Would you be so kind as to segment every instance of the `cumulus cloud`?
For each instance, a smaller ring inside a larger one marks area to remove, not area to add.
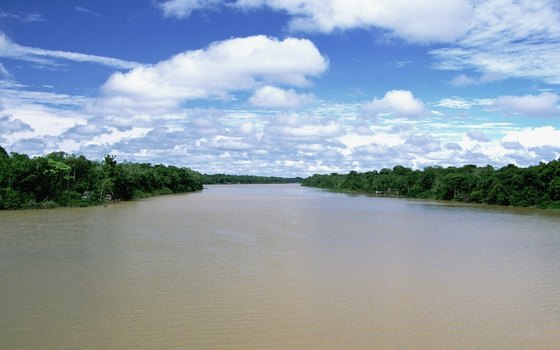
[[[3,113],[8,116],[10,121],[19,124],[18,120],[31,128],[29,129],[25,128],[18,131],[28,131],[26,135],[31,133],[38,136],[54,136],[59,135],[70,127],[85,122],[85,116],[81,109],[89,99],[82,96],[72,96],[70,95],[28,90],[23,85],[7,81],[6,84],[0,84],[1,109]],[[0,132],[1,130],[5,127],[0,127]]]
[[[284,114],[275,117],[273,121],[267,130],[268,133],[273,134],[282,138],[301,139],[313,139],[311,140],[330,138],[340,136],[345,132],[342,126],[334,121],[330,120],[322,120],[309,116],[294,114]]]
[[[5,105],[6,113],[11,116],[11,120],[19,120],[34,130],[36,134],[45,135],[59,135],[63,132],[77,123],[84,122],[84,117],[72,111],[67,111],[35,104],[28,104],[26,103],[14,105],[9,100]],[[22,129],[21,131],[26,131]]]
[[[462,149],[461,145],[455,142],[450,142],[446,144],[445,143],[445,148],[452,151],[461,151]]]
[[[365,112],[376,115],[387,114],[405,117],[417,117],[429,114],[429,113],[424,104],[420,99],[414,97],[410,91],[404,90],[391,90],[386,93],[384,97],[380,99],[376,98],[371,102],[363,106]]]
[[[240,151],[246,151],[250,150],[254,148],[254,144],[247,142],[243,137],[234,137],[228,136],[218,135],[213,137],[209,140],[204,143],[204,146],[219,150]]]
[[[473,130],[466,133],[466,134],[471,140],[481,142],[488,142],[492,141],[488,138],[487,134],[486,136],[483,132],[477,130]]]
[[[314,94],[300,94],[292,89],[283,89],[268,85],[257,89],[248,101],[254,106],[261,107],[284,108],[298,109],[314,102],[315,98]]]
[[[79,124],[70,128],[64,132],[61,136],[63,138],[68,139],[68,138],[76,140],[85,140],[90,139],[99,135],[104,134],[110,132],[110,129],[104,126],[97,125],[93,124]]]
[[[432,136],[424,134],[418,135],[411,135],[406,138],[405,145],[410,147],[407,147],[407,151],[411,152],[415,152],[428,153],[439,151],[441,148],[441,143]]]
[[[23,131],[31,131],[33,130],[30,125],[27,124],[18,119],[11,118],[7,116],[0,116],[0,132],[3,133],[11,133]]]
[[[238,91],[251,90],[262,84],[272,83],[302,87],[310,85],[309,77],[318,76],[326,70],[328,63],[312,42],[306,39],[289,38],[281,40],[260,35],[242,38],[236,38],[213,43],[204,49],[184,52],[149,67],[140,67],[126,73],[117,72],[112,75],[102,87],[104,98],[101,103],[119,108],[139,106],[149,108],[153,105],[159,108],[167,109],[178,106],[186,100],[215,98],[224,99],[230,98],[230,93]]]
[[[548,92],[544,92],[538,95],[512,96],[502,96],[497,98],[492,106],[513,114],[523,114],[528,116],[541,117],[560,117],[560,109],[558,105],[560,101],[560,97],[556,94]]]
[[[509,143],[514,142],[524,146],[525,147],[545,147],[550,146],[558,148],[560,147],[560,129],[557,129],[551,126],[543,126],[545,127],[525,128],[521,130],[516,130],[510,131],[503,137],[503,141]]]
[[[510,150],[520,150],[524,148],[522,144],[517,141],[503,141],[501,144],[505,149]]]
[[[550,63],[558,61],[560,49],[557,44],[560,39],[560,9],[554,0],[450,0],[446,1],[428,0],[399,0],[391,1],[369,0],[278,0],[234,0],[230,2],[220,2],[213,0],[168,0],[159,5],[165,13],[172,17],[187,17],[194,10],[230,7],[241,9],[267,8],[285,13],[290,17],[289,28],[294,31],[316,31],[326,33],[338,30],[364,29],[377,28],[392,36],[416,43],[439,42],[447,45],[430,52],[437,60],[436,69],[453,70],[472,69],[482,75],[475,77],[464,74],[457,75],[450,83],[455,86],[467,86],[486,83],[511,77],[537,79],[552,84],[560,84],[560,66]]]
[[[12,144],[10,148],[12,152],[25,153],[31,155],[44,155],[46,150],[48,146],[48,142],[42,137],[35,137],[33,138],[27,138],[19,139]]]
[[[195,10],[213,9],[223,7],[235,7],[239,9],[254,9],[266,7],[270,9],[287,13],[290,17],[289,28],[293,31],[318,32],[328,33],[339,30],[378,28],[393,36],[412,42],[447,42],[452,41],[464,34],[473,24],[473,4],[467,0],[448,0],[444,2],[433,0],[399,0],[387,1],[355,0],[351,1],[339,0],[240,0],[229,2],[221,2],[217,0],[168,0],[158,5],[166,17],[186,18]]]
[[[383,1],[359,0],[348,1],[342,0],[278,0],[274,1],[258,0],[238,0],[235,5],[240,8],[250,8],[266,7],[288,13],[292,18],[289,25],[292,30],[305,31],[315,31],[327,33],[337,30],[345,30],[357,28],[380,28],[395,36],[408,41],[423,42],[433,41],[438,42],[452,41],[469,29],[472,21],[472,5],[467,0],[449,0],[444,2],[431,0],[405,0]]]
[[[50,65],[55,65],[59,64],[54,60],[67,60],[77,62],[83,62],[100,64],[118,69],[129,69],[141,66],[139,63],[101,56],[92,55],[67,51],[49,50],[39,48],[24,46],[15,43],[3,33],[0,31],[0,57],[10,58],[20,60]]]
[[[253,135],[256,130],[256,127],[254,123],[250,122],[242,122],[237,128],[237,132],[242,135],[246,136]]]

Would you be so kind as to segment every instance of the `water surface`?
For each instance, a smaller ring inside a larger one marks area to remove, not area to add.
[[[166,196],[104,207],[0,212],[0,349],[488,349],[559,349],[560,341],[560,215],[553,211],[460,205],[449,203],[345,195],[291,185],[239,185],[231,186],[210,186],[200,193]]]

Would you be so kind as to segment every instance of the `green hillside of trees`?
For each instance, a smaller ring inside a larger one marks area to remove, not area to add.
[[[125,200],[163,194],[186,192],[201,190],[203,186],[202,175],[190,169],[171,166],[131,163],[125,162],[118,164],[114,156],[107,155],[101,162],[91,161],[82,156],[69,155],[63,152],[58,152],[43,156],[31,158],[24,154],[14,153],[8,154],[4,148],[0,147],[0,209],[41,208],[61,206],[89,206],[116,200]]]
[[[428,167],[423,170],[414,170],[401,166],[396,166],[392,169],[385,169],[360,173],[352,171],[347,174],[314,175],[303,180],[302,185],[323,188],[338,191],[358,192],[382,195],[418,198],[447,200],[517,206],[534,206],[544,208],[560,208],[560,160],[554,160],[550,162],[524,168],[511,165],[496,169],[489,165],[484,167],[478,167],[474,165],[466,165],[462,167]]]

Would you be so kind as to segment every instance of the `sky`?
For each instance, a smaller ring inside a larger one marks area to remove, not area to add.
[[[513,164],[527,166],[560,158],[560,3],[556,0],[218,0],[56,0],[0,0],[0,145],[8,151],[38,156],[60,151],[101,161],[105,154],[115,155],[117,160],[183,166],[205,173],[249,174],[275,176],[307,176],[318,173],[379,170],[401,165],[417,169],[433,166],[491,165],[497,167]]]

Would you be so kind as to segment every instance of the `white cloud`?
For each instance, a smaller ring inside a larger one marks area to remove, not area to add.
[[[35,12],[28,13],[22,12],[13,12],[2,10],[0,7],[0,18],[7,19],[5,20],[19,21],[27,23],[34,22],[44,22],[45,20],[42,14]]]
[[[469,99],[458,97],[453,97],[447,98],[442,99],[435,104],[436,106],[443,107],[451,109],[470,109],[474,106],[490,106],[494,103],[494,99]]]
[[[471,140],[481,142],[488,142],[492,141],[488,138],[489,137],[482,132],[477,130],[473,130],[466,133],[466,134]]]
[[[494,72],[488,71],[490,72],[486,72],[479,77],[474,77],[468,76],[464,74],[460,74],[454,77],[450,82],[451,85],[455,87],[465,87],[474,85],[478,85],[502,80],[508,78],[501,73]]]
[[[508,132],[502,139],[505,142],[515,142],[525,147],[542,147],[551,146],[560,148],[560,129],[557,129],[551,126],[544,126],[546,127],[528,128]]]
[[[5,112],[17,120],[19,120],[30,127],[34,131],[32,135],[50,135],[54,136],[59,135],[69,128],[78,123],[83,123],[85,118],[72,111],[64,111],[59,109],[47,107],[35,104],[22,104],[15,106],[7,103],[5,107]],[[30,137],[32,134],[28,133]],[[21,131],[26,131],[22,129]]]
[[[73,9],[78,12],[84,13],[98,17],[102,16],[101,15],[101,14],[84,7],[80,6],[74,6]]]
[[[205,172],[245,173],[307,176],[314,172],[345,172],[351,169],[366,171],[399,164],[419,168],[431,165],[441,166],[471,164],[500,166],[510,163],[525,166],[558,158],[560,154],[560,130],[556,127],[522,128],[513,124],[490,122],[476,124],[434,115],[429,118],[411,119],[380,116],[372,120],[359,114],[359,105],[324,102],[310,107],[305,113],[261,114],[251,110],[184,109],[176,113],[136,115],[125,118],[117,116],[91,116],[80,108],[90,100],[77,96],[28,91],[20,87],[11,91],[7,88],[1,89],[3,115],[0,119],[0,137],[3,146],[9,150],[36,155],[58,150],[85,155],[93,159],[100,159],[106,153],[116,154],[119,160],[142,161],[186,166]],[[468,105],[476,100],[465,99]]]
[[[110,132],[110,129],[104,126],[97,125],[93,124],[77,124],[64,132],[61,136],[66,139],[68,138],[76,140],[86,140]]]
[[[450,142],[446,144],[445,143],[445,148],[452,151],[461,151],[462,149],[462,148],[458,143],[454,142]]]
[[[511,150],[521,150],[525,147],[522,145],[517,141],[504,141],[500,144],[506,149]]]
[[[333,121],[322,121],[316,118],[308,116],[295,114],[286,114],[277,116],[267,130],[270,133],[283,138],[306,139],[313,139],[330,138],[340,136],[344,133],[344,130],[340,124]]]
[[[132,108],[141,104],[145,105],[140,108],[149,108],[153,103],[159,108],[167,109],[178,106],[182,102],[187,100],[215,98],[225,99],[230,98],[230,93],[238,91],[251,90],[264,83],[273,83],[303,87],[311,84],[307,77],[318,76],[326,70],[328,63],[312,42],[306,39],[289,38],[281,40],[260,35],[242,38],[236,38],[213,43],[205,49],[183,52],[149,67],[140,67],[126,73],[118,72],[112,75],[102,87],[104,98],[100,104],[117,107],[128,106]]]
[[[472,107],[472,103],[471,103],[465,99],[457,97],[453,97],[451,98],[445,98],[440,100],[436,105],[438,106],[447,108],[452,109],[469,109]]]
[[[391,1],[373,0],[266,0],[239,0],[226,3],[216,0],[168,0],[159,5],[166,17],[184,18],[190,16],[193,11],[233,6],[239,9],[252,9],[266,7],[275,10],[284,12],[291,16],[289,26],[292,31],[321,32],[328,33],[339,30],[379,28],[391,35],[412,42],[447,42],[452,41],[461,36],[472,27],[473,19],[473,6],[470,0],[448,0],[443,2],[435,0],[395,0]]]
[[[203,145],[206,147],[209,147],[215,149],[221,150],[238,151],[247,151],[252,149],[256,146],[247,142],[244,138],[238,137],[234,137],[219,135],[212,137],[212,139]]]
[[[190,16],[193,11],[202,9],[206,9],[220,4],[222,2],[219,0],[168,0],[159,4],[160,9],[162,10],[165,17],[185,18]]]
[[[469,31],[450,46],[430,51],[439,60],[435,68],[449,70],[473,69],[483,74],[481,78],[473,81],[467,78],[458,78],[457,83],[482,83],[509,77],[536,79],[552,84],[560,84],[560,66],[552,63],[560,61],[560,9],[556,1],[546,0],[473,0],[475,21]]]
[[[236,6],[242,8],[268,7],[272,9],[287,12],[292,18],[289,25],[292,30],[330,32],[337,30],[346,30],[356,28],[367,28],[376,27],[385,30],[391,34],[408,41],[423,42],[433,41],[438,42],[444,42],[453,40],[462,35],[470,26],[472,19],[472,7],[468,0],[449,0],[445,1],[427,0],[397,0],[389,1],[355,0],[351,1],[343,0],[237,0]]]
[[[340,126],[333,122],[330,122],[323,125],[307,125],[287,126],[277,127],[278,134],[284,136],[288,136],[302,138],[315,138],[323,136],[324,137],[331,137],[340,135],[343,132]]]
[[[314,102],[316,97],[312,94],[299,94],[292,89],[283,89],[268,85],[257,89],[248,101],[254,106],[261,107],[284,108],[298,109]]]
[[[363,106],[364,110],[368,113],[377,115],[384,114],[390,114],[405,117],[416,117],[429,114],[430,113],[426,108],[423,102],[419,99],[414,97],[410,91],[404,90],[392,90],[387,92],[382,99],[375,98],[373,101]]]
[[[242,135],[245,136],[253,135],[254,131],[255,133],[256,128],[255,124],[251,122],[245,122],[241,124],[240,124],[237,129],[237,132]]]
[[[518,114],[523,114],[528,116],[541,117],[560,117],[560,109],[558,105],[560,101],[560,97],[556,94],[548,92],[544,92],[538,95],[512,96],[502,96],[497,98],[493,105],[493,106],[503,110],[509,113]]]
[[[550,63],[560,61],[560,48],[557,44],[560,39],[560,8],[555,0],[397,0],[391,1],[371,0],[239,0],[228,2],[220,2],[216,0],[169,0],[160,5],[167,8],[168,16],[186,17],[194,10],[224,7],[234,7],[242,9],[268,8],[286,13],[290,16],[289,28],[296,31],[316,31],[328,33],[338,30],[364,29],[377,28],[392,36],[414,43],[441,42],[449,45],[430,52],[438,61],[435,65],[436,69],[453,70],[472,69],[479,73],[480,77],[459,74],[450,83],[455,86],[466,86],[486,83],[511,77],[537,79],[552,84],[560,84],[560,66]]]
[[[77,96],[25,90],[25,86],[10,81],[0,85],[1,112],[8,117],[0,117],[0,132],[3,136],[5,146],[11,149],[35,155],[48,153],[46,148],[38,152],[40,145],[44,145],[50,150],[57,150],[72,151],[67,148],[63,141],[59,142],[58,137],[77,124],[84,124],[88,119],[81,109],[88,99],[81,96]]]
[[[2,63],[0,63],[0,78],[9,78],[11,76],[10,72],[6,69]]]
[[[431,135],[421,134],[418,135],[414,134],[407,137],[405,142],[406,150],[410,152],[417,152],[421,154],[429,153],[439,151],[441,148],[441,143]]]
[[[6,133],[11,133],[23,131],[32,131],[32,128],[27,124],[18,119],[11,118],[7,116],[0,116],[0,135]]]
[[[10,58],[20,60],[50,65],[58,65],[59,63],[51,59],[93,63],[104,65],[118,69],[130,69],[142,66],[139,63],[101,56],[92,55],[67,51],[49,50],[38,48],[19,45],[11,41],[4,33],[0,32],[0,57]]]
[[[452,79],[450,83],[452,86],[459,87],[464,87],[478,84],[477,80],[469,76],[467,76],[463,74],[459,74]]]

